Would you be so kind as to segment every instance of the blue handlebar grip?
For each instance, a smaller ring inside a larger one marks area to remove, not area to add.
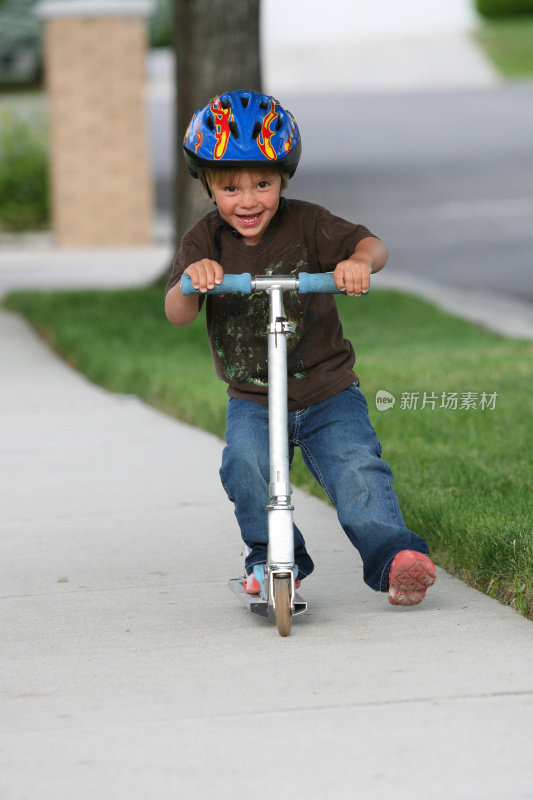
[[[251,273],[243,273],[241,274],[230,274],[224,275],[221,283],[216,285],[214,289],[208,290],[207,294],[224,294],[235,293],[250,294],[252,290]],[[191,277],[184,273],[181,277],[181,291],[184,296],[196,293],[200,294],[199,290],[193,288]]]
[[[301,272],[299,275],[299,293],[331,293],[342,294],[345,293],[338,289],[335,283],[332,272],[326,273],[311,273]]]

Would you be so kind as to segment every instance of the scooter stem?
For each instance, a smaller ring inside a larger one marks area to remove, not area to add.
[[[291,489],[289,475],[287,379],[287,356],[286,337],[294,332],[294,327],[285,318],[283,308],[283,287],[274,286],[268,289],[269,298],[268,367],[269,439],[270,463],[269,506],[268,504],[269,551],[268,560],[271,567],[286,567],[292,569],[294,562],[293,507],[291,500]]]

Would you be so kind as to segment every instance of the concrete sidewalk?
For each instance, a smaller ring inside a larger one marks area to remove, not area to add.
[[[472,38],[464,32],[448,32],[443,34],[410,35],[373,38],[350,39],[346,36],[337,41],[279,46],[275,43],[265,51],[264,66],[265,84],[267,91],[278,95],[290,93],[304,94],[337,93],[359,94],[388,92],[437,91],[456,89],[489,88],[500,84],[501,80],[495,68]],[[317,119],[321,109],[317,104]]]
[[[0,799],[69,800],[72,796],[125,800],[173,800],[177,797],[222,798],[267,792],[280,798],[401,800],[419,793],[430,800],[496,800],[533,798],[533,768],[527,747],[533,710],[533,628],[530,622],[442,572],[421,607],[396,609],[363,585],[360,559],[343,535],[332,509],[296,491],[296,519],[305,534],[318,568],[301,589],[310,611],[294,621],[290,639],[280,639],[272,622],[250,614],[226,588],[227,579],[241,574],[239,532],[218,478],[222,442],[155,411],[132,397],[115,396],[100,390],[55,357],[18,316],[0,310],[1,430],[0,483],[3,495],[0,520],[2,721],[0,728]]]

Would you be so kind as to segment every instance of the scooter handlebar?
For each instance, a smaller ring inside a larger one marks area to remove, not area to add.
[[[311,273],[301,272],[298,276],[299,285],[298,292],[303,293],[313,293],[344,294],[336,286],[332,272],[326,273]],[[242,273],[240,274],[225,274],[221,282],[207,292],[209,294],[224,294],[235,293],[250,294],[252,290],[252,278],[250,273]],[[193,287],[190,275],[185,274],[181,275],[181,291],[184,296],[200,292]]]
[[[329,293],[342,294],[343,292],[336,287],[332,272],[326,273],[311,273],[301,272],[298,277],[299,279],[299,293]]]
[[[213,289],[209,290],[207,294],[218,294],[235,293],[250,294],[252,290],[251,273],[242,273],[240,274],[228,274],[224,275],[221,283],[216,285]],[[183,295],[188,295],[200,292],[192,286],[192,281],[189,275],[183,274],[181,277],[181,290]]]

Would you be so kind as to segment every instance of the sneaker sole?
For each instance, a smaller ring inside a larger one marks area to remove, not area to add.
[[[389,577],[389,603],[393,605],[406,606],[413,606],[418,604],[424,599],[427,589],[435,583],[436,577],[436,568],[430,559],[423,554],[413,551],[406,550],[399,553],[392,562]]]

